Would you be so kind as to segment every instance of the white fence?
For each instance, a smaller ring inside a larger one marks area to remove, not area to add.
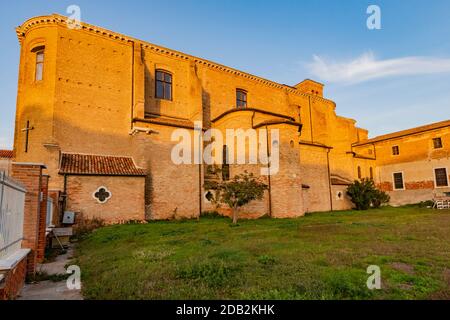
[[[21,244],[23,237],[24,208],[25,202],[25,196],[26,190],[19,184],[6,176],[4,172],[0,172],[0,259],[1,259],[10,255],[21,249]]]

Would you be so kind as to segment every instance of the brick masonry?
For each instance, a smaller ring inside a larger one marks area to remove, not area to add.
[[[27,271],[27,260],[28,259],[24,258],[11,270],[7,273],[3,283],[0,287],[0,300],[11,300],[15,298],[18,294],[22,288],[25,282]]]
[[[42,190],[42,172],[43,166],[39,164],[23,164],[13,163],[12,168],[12,177],[26,188],[27,192],[25,196],[24,223],[24,238],[22,242],[22,247],[31,249],[27,261],[28,261],[28,265],[27,269],[28,273],[33,274],[36,272],[36,264],[39,260],[38,256],[39,249],[42,249],[42,240],[41,243],[41,248],[39,245],[39,234],[42,238],[42,228],[45,236],[45,217],[44,220],[44,224],[41,223],[41,213],[40,194]]]
[[[432,170],[428,168],[432,163],[449,168],[450,131],[448,126],[440,132],[428,132],[420,139],[412,135],[399,139],[401,153],[399,157],[392,157],[390,149],[394,141],[380,142],[375,145],[357,145],[368,140],[368,131],[357,127],[355,120],[339,116],[334,102],[324,97],[324,85],[311,80],[305,80],[296,85],[286,86],[208,61],[94,26],[85,24],[81,30],[68,29],[64,17],[57,15],[30,19],[18,29],[21,52],[15,140],[16,161],[36,161],[45,163],[51,176],[50,189],[63,191],[63,177],[58,174],[60,152],[66,152],[133,157],[139,166],[145,168],[149,175],[144,181],[146,217],[152,219],[167,219],[175,216],[184,217],[197,217],[200,209],[208,206],[200,196],[202,180],[198,178],[204,169],[194,165],[177,166],[170,162],[170,152],[174,143],[170,138],[177,126],[162,126],[148,120],[152,117],[166,121],[187,122],[202,121],[205,128],[250,128],[264,120],[275,120],[273,116],[263,116],[246,111],[230,114],[219,121],[220,116],[236,109],[236,89],[247,90],[248,107],[289,117],[302,124],[301,132],[291,130],[283,142],[295,146],[282,160],[290,175],[283,169],[278,178],[274,176],[273,203],[280,216],[302,215],[306,212],[329,211],[334,201],[339,209],[350,209],[349,201],[334,200],[336,188],[330,188],[329,174],[336,174],[352,181],[360,177],[372,177],[379,185],[391,181],[392,170],[405,169],[407,161],[413,164],[404,182],[431,181]],[[155,76],[160,68],[173,75],[173,98],[169,100],[155,99]],[[45,44],[45,64],[43,81],[33,81],[35,57],[31,49]],[[30,134],[28,154],[23,149],[25,135],[20,131],[29,120],[34,129]],[[422,198],[433,196],[427,184],[411,185],[414,191],[422,192]],[[436,135],[442,136],[443,150],[433,150],[430,144]],[[395,203],[415,202],[417,193],[406,194]],[[266,214],[267,203],[258,203],[255,216]],[[129,131],[137,128],[151,130],[152,134],[139,133],[131,136]],[[121,188],[124,198],[137,190]],[[306,184],[311,187],[303,192],[299,184]],[[390,164],[401,164],[392,169]],[[130,199],[141,198],[132,194]],[[106,213],[109,220],[116,220]],[[329,154],[323,149],[328,146]]]
[[[136,220],[140,221],[145,220],[144,193],[145,177],[122,177],[100,176],[69,176],[67,179],[67,189],[68,197],[66,209],[77,213],[85,218],[91,219],[94,218],[101,218],[107,223],[122,223],[131,220]],[[106,187],[111,194],[111,198],[106,203],[99,203],[93,195],[99,187]]]

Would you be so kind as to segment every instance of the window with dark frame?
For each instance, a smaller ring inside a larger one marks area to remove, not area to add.
[[[247,93],[246,91],[241,89],[237,89],[236,92],[236,104],[237,108],[246,108],[247,106]]]
[[[156,70],[156,83],[155,96],[157,99],[172,100],[172,84],[173,80],[172,78],[172,74],[162,70]]]
[[[225,181],[229,180],[230,178],[230,173],[229,158],[229,154],[227,145],[224,145],[223,147],[222,174],[222,180]]]
[[[395,155],[399,155],[399,146],[393,146],[392,149],[392,154]]]
[[[433,141],[434,149],[439,149],[443,147],[442,140],[439,136],[438,138],[433,138]]]
[[[41,48],[36,51],[35,52],[36,56],[35,75],[35,81],[41,81],[43,80],[44,60],[44,50],[45,49]]]
[[[436,187],[447,187],[448,185],[448,181],[447,172],[446,168],[438,168],[436,169],[435,170],[435,175]]]
[[[361,179],[362,177],[361,167],[359,165],[357,169],[358,173],[358,179]]]
[[[394,184],[394,190],[400,190],[404,189],[403,173],[402,172],[398,172],[393,174]]]
[[[374,178],[373,172],[373,168],[371,166],[369,172],[370,170],[370,179],[373,180]]]

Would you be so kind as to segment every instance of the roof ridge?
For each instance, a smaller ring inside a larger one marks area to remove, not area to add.
[[[80,155],[90,156],[107,157],[124,158],[129,158],[133,159],[133,157],[131,156],[112,155],[106,154],[108,155],[102,154],[85,153],[79,152],[71,152],[61,151],[61,154],[65,154]]]
[[[411,128],[398,131],[377,136],[373,138],[367,139],[354,144],[352,145],[356,146],[368,144],[397,138],[400,138],[404,136],[418,134],[428,131],[436,130],[440,129],[444,127],[450,126],[450,119],[441,121],[427,124]]]

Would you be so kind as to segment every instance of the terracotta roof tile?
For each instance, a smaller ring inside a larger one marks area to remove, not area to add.
[[[61,158],[59,174],[76,175],[96,175],[119,176],[146,176],[145,171],[135,165],[133,158],[129,157],[94,155],[70,153],[62,153]]]
[[[0,158],[8,159],[12,159],[13,157],[13,150],[0,150]]]
[[[351,185],[352,183],[352,181],[346,178],[335,174],[331,174],[330,180],[332,185]]]

